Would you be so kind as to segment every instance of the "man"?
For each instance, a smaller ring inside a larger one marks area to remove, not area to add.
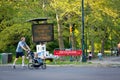
[[[88,57],[89,61],[90,60],[92,59],[92,54],[93,53],[89,52]]]
[[[99,60],[102,60],[102,54],[99,50],[97,57],[98,55]]]
[[[117,56],[119,56],[120,54],[120,43],[119,41],[117,48],[118,46]]]
[[[22,57],[22,67],[24,67],[24,57],[25,59],[23,50],[27,51],[30,50],[29,46],[27,45],[25,41],[25,37],[21,37],[21,39],[18,44],[16,50],[16,57],[13,63],[13,67],[15,70],[15,65],[17,60],[18,60],[19,57]]]

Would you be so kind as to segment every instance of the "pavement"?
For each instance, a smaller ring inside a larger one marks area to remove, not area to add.
[[[111,56],[107,57],[103,57],[103,59],[101,60],[97,59],[93,59],[93,60],[87,62],[91,62],[93,64],[104,66],[109,66],[116,67],[120,67],[120,56]]]
[[[87,65],[86,64],[84,65],[85,64],[81,65],[70,64],[68,65],[69,64],[64,65],[60,65],[56,64],[57,65],[51,65],[47,64],[47,66],[94,66],[99,67],[97,66],[109,67],[107,66],[114,67],[120,67],[120,56],[111,56],[107,57],[103,57],[102,61],[101,59],[100,61],[98,58],[90,60],[89,60],[86,62],[91,64]],[[0,66],[12,66],[12,64],[0,64]],[[21,66],[21,64],[17,64],[19,65],[15,65],[17,66]],[[27,65],[26,64],[26,66],[27,66]]]
[[[12,68],[11,65],[13,64],[7,64],[1,65],[0,63],[0,80],[26,80],[24,79],[29,80],[35,80],[33,79],[38,80],[84,80],[82,79],[87,80],[120,80],[120,55],[119,57],[113,56],[109,56],[111,57],[103,57],[103,61],[102,59],[101,61],[96,58],[97,59],[93,59],[90,61],[88,61],[84,64],[86,65],[80,63],[80,65],[71,64],[69,65],[65,64],[67,65],[62,65],[64,67],[61,67],[61,65],[49,65],[48,66],[46,70],[38,69],[40,70],[36,69],[30,70],[26,67],[24,70],[21,65],[17,65],[16,68],[17,69],[10,69]],[[87,62],[87,66],[86,64]],[[91,64],[88,64],[89,63]]]
[[[84,67],[82,66],[91,67],[89,66],[96,67],[119,67],[120,69],[120,56],[108,56],[110,57],[106,56],[108,57],[103,57],[102,60],[100,60],[97,58],[93,59],[89,61],[88,59],[86,64],[77,65],[79,64],[74,65],[76,64],[71,64],[57,65],[59,64],[53,65],[47,65],[50,66],[75,66]]]

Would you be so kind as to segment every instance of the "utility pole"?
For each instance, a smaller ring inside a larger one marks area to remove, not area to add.
[[[82,32],[82,62],[86,62],[86,56],[85,51],[85,47],[84,34],[84,0],[82,0],[82,4],[81,2],[82,6],[81,9],[82,7],[81,11],[82,9],[82,30],[81,28]]]

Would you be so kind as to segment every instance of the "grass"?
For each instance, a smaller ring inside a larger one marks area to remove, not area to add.
[[[62,61],[58,59],[59,60],[53,60],[52,62],[48,60],[46,60],[46,64],[51,65],[84,65],[93,64],[90,62],[83,62],[77,61],[73,61],[65,60],[67,61]],[[22,64],[22,58],[19,58],[16,63],[17,64]],[[25,59],[25,64],[28,64],[29,60],[28,62],[28,59]],[[11,63],[12,64],[15,58],[14,56],[13,59]]]
[[[70,62],[72,61],[63,61],[57,60],[59,61],[55,61],[47,63],[47,64],[52,65],[84,65],[93,64],[90,62],[86,62],[74,61]]]
[[[22,58],[20,56],[16,62],[16,64],[22,64]],[[12,64],[15,58],[15,56],[12,57],[12,62],[9,63]],[[26,58],[25,60],[25,64],[28,64],[28,60]]]

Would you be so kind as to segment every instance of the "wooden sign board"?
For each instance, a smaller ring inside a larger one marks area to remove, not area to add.
[[[45,24],[34,24],[33,23],[32,28],[33,42],[37,43],[42,42],[47,42],[55,40],[54,39],[54,33],[53,24],[49,23]]]

